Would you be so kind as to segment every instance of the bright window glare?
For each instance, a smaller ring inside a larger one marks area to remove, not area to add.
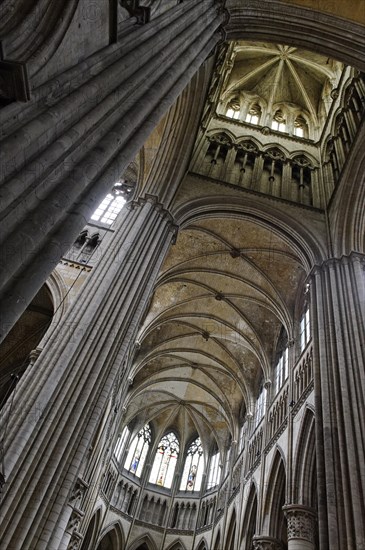
[[[126,201],[124,197],[120,194],[113,193],[109,193],[104,199],[92,215],[91,220],[100,222],[108,225],[112,224],[120,212]]]

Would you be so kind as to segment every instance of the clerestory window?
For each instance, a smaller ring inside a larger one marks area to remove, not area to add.
[[[220,454],[218,450],[211,456],[208,478],[207,485],[207,489],[209,489],[213,488],[217,486],[219,482],[219,466]]]
[[[286,123],[284,115],[282,111],[281,110],[277,110],[273,118],[271,126],[273,130],[276,130],[281,132],[285,132],[286,130]]]
[[[259,392],[256,402],[255,415],[255,428],[259,424],[265,413],[267,397],[267,389],[262,385]]]
[[[204,469],[204,462],[203,451],[200,438],[198,436],[191,444],[188,449],[181,481],[180,490],[191,491],[200,491]]]
[[[304,313],[301,319],[300,324],[300,351],[302,352],[308,343],[310,339],[310,319],[309,308],[307,308]]]
[[[129,471],[137,477],[141,476],[142,471],[147,455],[149,447],[151,443],[152,435],[150,426],[147,423],[138,433],[135,437],[131,443],[127,457],[123,467]]]
[[[175,469],[179,453],[179,442],[176,436],[172,431],[163,437],[159,443],[158,447],[152,468],[149,482],[171,489]]]
[[[225,113],[227,117],[235,119],[239,119],[240,113],[240,103],[238,98],[234,98],[229,102],[227,106],[226,113]]]
[[[123,452],[128,439],[130,434],[130,430],[129,429],[126,425],[122,432],[118,437],[114,450],[114,454],[117,460],[119,461],[122,457]]]
[[[298,137],[305,137],[305,131],[307,127],[307,125],[305,119],[301,116],[299,116],[295,119],[294,124],[294,135]]]
[[[259,122],[261,114],[261,109],[259,105],[255,103],[249,110],[246,116],[246,122],[257,125]]]
[[[274,387],[275,393],[278,393],[281,388],[288,377],[288,348],[286,348],[280,355],[275,367],[274,374]]]
[[[122,187],[123,183],[116,183],[111,192],[104,199],[100,204],[91,217],[91,220],[100,222],[105,224],[110,225],[114,222],[116,218],[122,209],[126,201],[124,197],[125,193],[124,189]]]

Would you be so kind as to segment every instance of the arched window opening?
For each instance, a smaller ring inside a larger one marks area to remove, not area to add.
[[[307,307],[304,312],[301,319],[300,324],[300,349],[301,353],[304,350],[310,339],[310,319],[309,308]]]
[[[142,471],[147,455],[148,451],[151,441],[151,428],[147,423],[138,433],[133,440],[130,446],[129,450],[124,466],[124,468],[129,471],[137,477],[141,476]]]
[[[277,131],[284,132],[286,131],[286,124],[285,117],[282,111],[280,109],[276,111],[271,124],[272,129]]]
[[[311,162],[304,156],[300,156],[293,159],[292,170],[292,177],[297,186],[296,195],[297,196],[293,198],[301,203],[312,205],[312,194],[311,183],[312,177]]]
[[[267,396],[267,391],[266,387],[262,384],[261,384],[260,388],[256,402],[255,413],[255,428],[259,424],[263,417],[265,413],[266,408]]]
[[[278,360],[275,366],[274,379],[275,384],[274,389],[275,393],[278,393],[286,380],[287,380],[288,376],[288,348],[285,348],[280,355]]]
[[[294,124],[294,134],[296,137],[300,137],[302,138],[307,137],[307,124],[304,118],[300,115],[295,119]]]
[[[216,450],[211,457],[207,485],[207,489],[211,489],[217,486],[219,482],[219,466],[220,454],[218,450]]]
[[[204,468],[204,464],[203,451],[200,438],[198,436],[191,444],[188,449],[180,487],[180,490],[191,491],[196,491],[200,490]]]
[[[283,326],[279,336],[274,362],[274,395],[278,393],[284,384],[288,377],[288,339],[287,334]]]
[[[115,184],[112,190],[104,199],[92,215],[90,220],[100,222],[107,225],[111,225],[115,220],[126,202],[126,196],[131,192],[132,188],[126,185],[126,182],[122,181]]]
[[[159,443],[152,469],[149,482],[171,489],[175,468],[179,453],[179,442],[176,436],[172,431],[163,437]]]
[[[230,462],[232,447],[232,436],[230,435],[229,437],[226,454],[225,458],[224,469],[224,476],[225,478],[229,471],[229,469]]]
[[[257,125],[259,123],[261,115],[261,109],[259,105],[255,104],[250,107],[246,116],[246,122]]]
[[[283,167],[286,159],[284,154],[278,148],[271,148],[264,153],[263,177],[261,184],[263,192],[280,196],[283,176]]]
[[[240,113],[240,103],[238,98],[234,98],[228,103],[226,111],[226,116],[230,118],[237,119],[239,119]]]
[[[125,427],[120,435],[118,436],[116,444],[114,450],[114,454],[116,458],[118,461],[122,458],[122,454],[130,434],[130,431],[127,425]]]

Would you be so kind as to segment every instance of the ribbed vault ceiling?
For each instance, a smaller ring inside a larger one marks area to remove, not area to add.
[[[264,43],[236,42],[233,49],[233,67],[225,87],[225,95],[241,92],[246,92],[259,97],[265,101],[269,111],[276,105],[283,103],[296,105],[302,109],[310,115],[315,124],[318,124],[320,116],[327,112],[331,102],[330,93],[337,83],[341,72],[342,65],[338,62],[321,55],[291,46]]]
[[[220,447],[226,444],[230,434],[234,440],[238,435],[238,420],[242,407],[251,410],[261,379],[270,379],[270,370],[280,330],[283,324],[290,335],[296,292],[304,277],[304,271],[298,255],[286,240],[263,225],[248,219],[228,218],[208,218],[200,221],[181,231],[162,268],[151,304],[138,337],[138,351],[135,358],[126,420],[139,419],[138,425],[153,419],[163,432],[169,425],[178,431],[183,443],[188,441],[198,432],[205,447],[211,445],[214,438]]]

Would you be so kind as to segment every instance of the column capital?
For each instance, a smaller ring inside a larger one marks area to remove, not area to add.
[[[313,266],[311,274],[314,275],[327,269],[335,267],[340,265],[344,265],[352,263],[357,262],[361,264],[365,267],[365,254],[358,252],[354,251],[347,255],[342,255],[341,257],[337,257],[329,258],[325,260],[320,264]]]
[[[282,507],[287,520],[288,540],[295,539],[301,539],[313,543],[314,541],[316,514],[313,509],[303,505],[295,504],[292,504]]]
[[[253,540],[253,546],[254,550],[282,550],[283,546],[279,540],[273,537],[261,535],[254,535]]]

